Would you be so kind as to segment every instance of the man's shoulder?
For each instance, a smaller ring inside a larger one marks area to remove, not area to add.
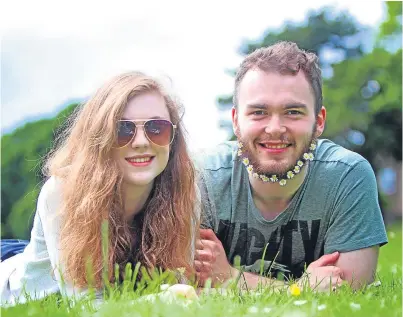
[[[336,165],[334,163],[342,168],[349,167],[353,168],[358,164],[362,162],[368,162],[365,158],[359,154],[346,148],[331,141],[327,139],[320,139],[318,142],[318,147],[316,155],[314,161],[326,164],[333,167]]]
[[[198,167],[204,170],[216,171],[222,169],[232,169],[234,162],[235,154],[237,150],[237,145],[235,141],[228,141],[217,145],[213,147],[207,148],[199,151],[194,155],[196,163]]]

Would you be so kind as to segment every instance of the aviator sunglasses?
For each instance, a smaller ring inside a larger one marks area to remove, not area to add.
[[[173,123],[168,120],[160,119],[152,119],[148,120],[119,120],[117,124],[117,147],[123,147],[130,143],[134,138],[139,127],[143,127],[145,135],[149,141],[158,146],[166,146],[172,143],[174,138],[174,134],[176,127]],[[144,122],[142,125],[135,122]]]

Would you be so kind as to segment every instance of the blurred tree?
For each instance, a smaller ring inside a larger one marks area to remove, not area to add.
[[[53,119],[47,119],[25,124],[10,134],[2,136],[1,145],[1,195],[2,199],[1,206],[1,238],[29,238],[30,231],[36,206],[36,202],[43,180],[43,176],[41,170],[44,158],[52,146],[54,137],[54,132],[62,128],[67,116],[70,115],[77,104],[72,104],[62,111]]]
[[[247,42],[242,44],[239,50],[240,55],[245,55],[249,54],[258,48],[271,45],[281,40],[286,40],[296,42],[300,48],[315,52],[320,58],[321,67],[324,74],[329,77],[332,73],[332,65],[340,60],[358,58],[363,55],[363,37],[368,30],[358,24],[352,16],[345,12],[341,12],[335,13],[331,7],[326,7],[316,11],[309,11],[306,22],[300,23],[286,22],[284,26],[279,30],[267,30],[260,41],[254,42]],[[226,110],[232,107],[232,95],[218,97],[218,108],[222,110]],[[222,121],[220,126],[228,128],[228,122]],[[236,70],[229,70],[228,73],[235,75]]]

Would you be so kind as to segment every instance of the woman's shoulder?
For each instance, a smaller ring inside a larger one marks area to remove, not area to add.
[[[41,189],[38,199],[38,212],[42,215],[40,216],[45,216],[50,213],[53,213],[53,211],[58,210],[62,197],[61,192],[62,185],[62,181],[58,178],[54,176],[50,176],[45,182]]]

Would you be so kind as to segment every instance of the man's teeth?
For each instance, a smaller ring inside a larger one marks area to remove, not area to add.
[[[128,159],[129,162],[140,163],[147,162],[151,160],[151,158],[149,157],[145,158],[134,158]]]
[[[263,144],[264,147],[271,149],[279,149],[288,147],[288,144],[275,145],[271,145]]]

